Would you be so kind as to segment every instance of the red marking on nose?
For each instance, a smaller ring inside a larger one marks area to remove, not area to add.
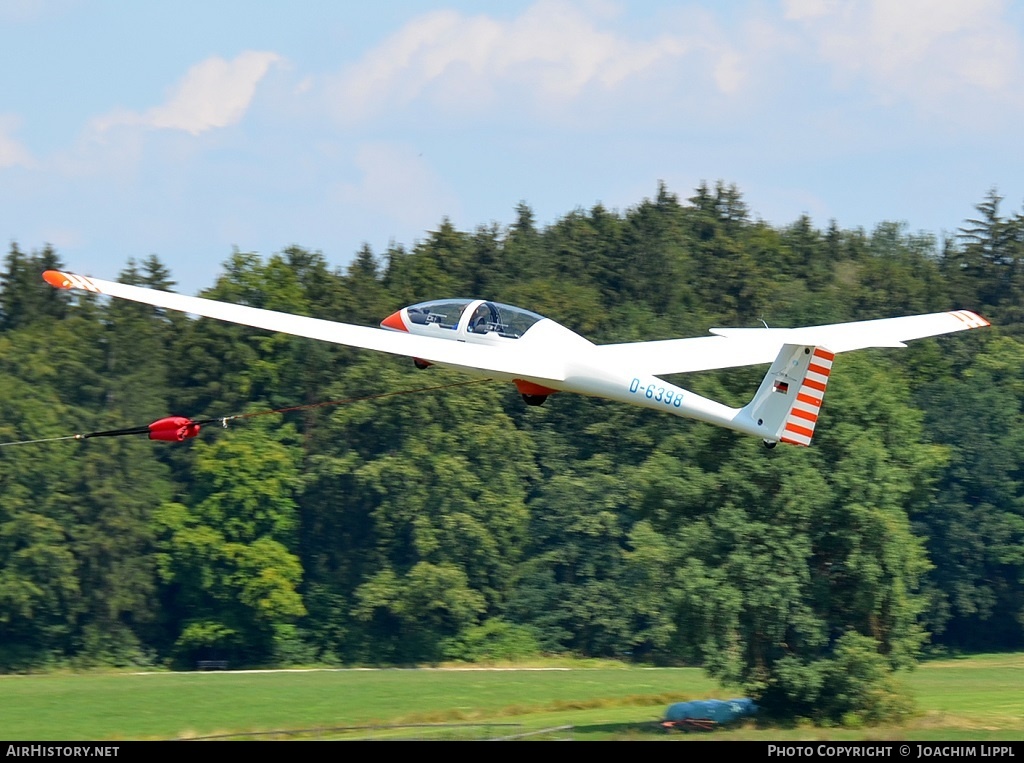
[[[401,316],[401,311],[397,311],[390,315],[381,322],[381,326],[389,329],[408,332],[408,330]]]

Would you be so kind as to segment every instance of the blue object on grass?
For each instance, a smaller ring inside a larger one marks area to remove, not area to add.
[[[669,706],[664,721],[709,720],[717,724],[729,723],[753,715],[757,712],[757,705],[750,698],[740,698],[727,700],[700,700],[676,703]]]

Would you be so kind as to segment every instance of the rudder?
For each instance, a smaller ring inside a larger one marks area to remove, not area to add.
[[[835,355],[824,347],[786,344],[782,349],[766,375],[754,397],[744,410],[765,432],[765,444],[783,442],[808,447],[813,436]]]
[[[814,347],[809,364],[786,419],[780,441],[806,446],[810,444],[818,417],[835,355],[821,347]]]

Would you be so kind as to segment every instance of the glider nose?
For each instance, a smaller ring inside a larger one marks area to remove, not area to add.
[[[408,329],[401,315],[402,310],[399,310],[390,315],[381,322],[382,327],[394,330],[407,332]]]

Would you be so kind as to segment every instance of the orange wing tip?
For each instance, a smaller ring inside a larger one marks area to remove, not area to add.
[[[43,273],[43,279],[52,286],[59,289],[71,289],[74,285],[68,274],[53,270],[48,270]]]
[[[956,311],[951,311],[950,314],[957,318],[969,328],[978,328],[990,326],[990,322],[975,312],[967,310],[960,310]]]
[[[96,293],[101,293],[100,288],[90,279],[83,276],[52,270],[48,270],[43,273],[43,278],[52,286],[59,289],[79,289]]]

